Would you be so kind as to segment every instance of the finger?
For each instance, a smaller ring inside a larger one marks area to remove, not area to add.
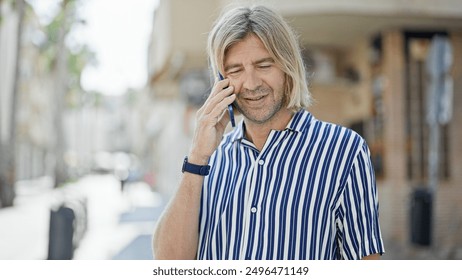
[[[205,125],[207,127],[216,127],[218,123],[221,123],[225,115],[227,115],[227,111],[228,105],[232,103],[235,99],[235,94],[231,94],[233,95],[226,97],[220,102],[211,109],[210,108],[210,112],[206,113],[204,111],[200,112],[197,113],[196,118],[197,122],[201,125]]]
[[[226,98],[232,95],[234,91],[234,87],[233,86],[229,86],[229,87],[224,89],[219,92],[214,96],[208,99],[204,105],[204,113],[207,114],[211,112],[216,106]]]
[[[230,87],[229,80],[230,79],[226,79],[224,80],[218,81],[213,87],[210,94],[209,95],[204,104],[208,104],[210,101],[212,99],[218,94],[224,90],[225,89]]]
[[[225,98],[215,106],[213,108],[208,115],[209,115],[213,118],[215,118],[219,123],[224,116],[228,116],[227,112],[228,108],[228,104],[229,105],[235,100],[236,96],[237,95],[233,94]]]
[[[230,86],[230,81],[229,79],[225,79],[217,82],[216,83],[213,89],[215,91],[210,94],[213,95]]]
[[[217,125],[217,129],[224,131],[224,130],[230,121],[230,116],[226,109],[222,115]]]

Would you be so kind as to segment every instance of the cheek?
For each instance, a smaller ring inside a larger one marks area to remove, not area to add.
[[[240,93],[242,88],[242,83],[238,82],[240,81],[234,80],[232,81],[230,81],[230,86],[231,84],[234,88],[234,93]]]
[[[289,95],[288,89],[287,78],[285,75],[282,75],[279,80],[278,83],[278,90],[282,92],[285,96],[286,94],[286,98],[288,97],[287,95]]]
[[[286,82],[287,77],[286,76],[285,74],[281,72],[278,76],[279,80],[278,81],[278,85],[279,83],[280,87],[285,88]]]

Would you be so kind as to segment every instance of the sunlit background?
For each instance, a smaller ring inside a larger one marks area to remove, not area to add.
[[[87,46],[95,55],[95,64],[89,64],[82,72],[81,86],[86,91],[97,91],[107,95],[120,95],[130,88],[141,88],[145,86],[147,74],[147,60],[149,39],[153,20],[153,12],[158,3],[158,0],[138,0],[134,2],[102,0],[94,1],[77,1],[75,9],[76,17],[67,39],[70,49],[75,50],[82,46]],[[50,23],[59,11],[61,2],[57,0],[28,0],[34,10],[41,24],[46,25]]]
[[[211,85],[205,50],[206,35],[223,8],[240,3],[265,3],[281,12],[299,35],[315,104],[309,109],[317,118],[352,128],[368,141],[376,173],[380,204],[380,217],[386,252],[383,259],[462,259],[462,111],[454,108],[462,107],[462,2],[455,0],[431,1],[374,0],[326,1],[318,0],[250,1],[206,0],[0,0],[0,259],[152,259],[151,236],[156,220],[178,185],[183,157],[187,154],[195,124],[194,117]]]

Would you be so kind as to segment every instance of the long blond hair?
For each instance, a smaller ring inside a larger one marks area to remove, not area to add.
[[[227,51],[233,44],[242,40],[250,34],[254,34],[261,40],[268,51],[277,64],[285,74],[285,93],[288,94],[287,103],[288,108],[296,111],[302,108],[307,108],[311,103],[312,98],[308,88],[305,66],[304,65],[298,40],[293,30],[281,16],[272,10],[264,6],[254,6],[252,7],[240,7],[232,9],[222,15],[215,23],[208,37],[207,48],[211,70],[217,75],[217,73],[223,73],[224,65],[224,58]]]

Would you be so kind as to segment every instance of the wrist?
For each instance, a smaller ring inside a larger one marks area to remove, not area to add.
[[[209,160],[209,156],[202,156],[196,153],[192,152],[187,156],[188,158],[188,162],[193,164],[200,165],[207,165]]]

